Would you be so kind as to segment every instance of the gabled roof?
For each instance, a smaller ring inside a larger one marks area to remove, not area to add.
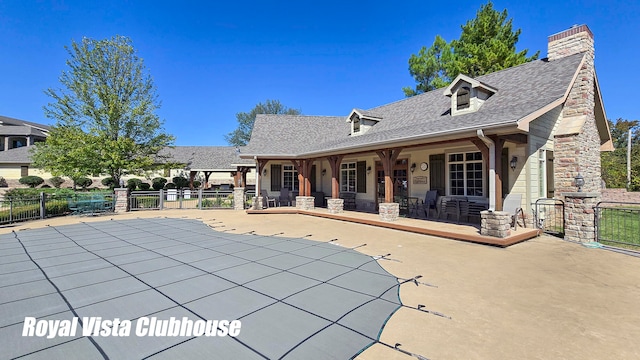
[[[347,118],[347,122],[350,122],[353,115],[356,114],[361,118],[368,119],[376,121],[378,121],[382,120],[382,116],[379,114],[374,113],[376,112],[354,108],[351,112]]]
[[[250,142],[241,156],[251,157],[256,156],[289,158],[303,156],[313,157],[346,152],[354,149],[365,150],[369,147],[391,146],[413,140],[418,141],[468,134],[473,137],[477,129],[501,128],[516,131],[520,120],[555,102],[564,100],[583,59],[584,54],[577,54],[549,62],[546,58],[478,77],[474,80],[500,90],[489,98],[478,111],[456,116],[450,116],[451,100],[438,89],[365,111],[383,119],[364,134],[356,137],[350,136],[350,125],[344,121],[344,116],[332,117],[313,116],[257,115]]]
[[[190,170],[197,171],[217,171],[221,172],[237,170],[237,165],[244,165],[251,166],[255,165],[255,161],[248,159],[241,159],[238,155],[235,147],[229,146],[178,146],[163,149],[160,154],[170,156],[169,160],[183,165]],[[243,151],[243,147],[239,147],[240,151]]]
[[[493,94],[497,92],[497,89],[492,87],[491,86],[477,80],[466,75],[459,74],[451,83],[448,87],[445,88],[444,95],[447,96],[452,96],[453,93],[452,90],[457,87],[460,82],[465,82],[471,85],[472,88],[480,88],[485,90]]]

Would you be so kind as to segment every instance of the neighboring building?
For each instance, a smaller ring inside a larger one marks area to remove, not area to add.
[[[394,195],[424,198],[427,190],[437,190],[440,196],[465,196],[470,200],[486,203],[489,208],[501,210],[504,196],[509,193],[522,193],[522,207],[527,212],[538,198],[562,198],[563,194],[577,191],[574,180],[579,172],[585,179],[584,192],[595,193],[600,191],[600,152],[613,149],[594,66],[593,34],[585,24],[549,37],[548,58],[535,61],[475,78],[460,75],[447,87],[367,110],[355,108],[345,116],[257,115],[250,142],[240,157],[255,160],[259,170],[258,187],[275,196],[285,187],[305,195],[318,194],[336,198],[343,192],[355,193],[357,209],[375,212],[381,203],[395,202]]]
[[[32,175],[39,175],[44,174],[36,170],[30,173],[29,168],[31,162],[29,158],[29,147],[37,142],[44,141],[48,135],[50,127],[45,125],[12,118],[0,116],[0,176],[6,179],[17,179],[23,176]]]

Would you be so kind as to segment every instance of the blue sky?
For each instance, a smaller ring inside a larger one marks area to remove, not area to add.
[[[59,86],[58,78],[64,69],[68,54],[64,47],[85,37],[100,39],[118,35],[129,36],[155,82],[162,105],[158,113],[165,122],[165,129],[176,136],[176,145],[226,145],[223,135],[236,128],[235,113],[252,109],[259,102],[273,98],[308,115],[348,115],[352,108],[369,108],[403,99],[402,87],[414,85],[408,71],[407,59],[424,45],[429,46],[438,33],[448,41],[460,36],[460,25],[473,18],[483,1],[438,2],[418,1],[324,1],[320,2],[212,1],[36,1],[0,0],[0,115],[49,124],[53,122],[43,116],[42,108],[50,99],[42,92],[47,88]],[[637,101],[633,100],[633,88],[640,80],[637,68],[640,57],[640,2],[634,1],[494,1],[497,10],[507,9],[515,27],[523,29],[517,50],[541,51],[541,58],[546,56],[547,36],[566,29],[575,24],[587,24],[595,35],[597,72],[608,119],[639,119]]]

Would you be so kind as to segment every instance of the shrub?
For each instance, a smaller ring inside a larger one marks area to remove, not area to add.
[[[8,187],[7,180],[2,177],[0,177],[0,187]]]
[[[79,178],[74,180],[74,183],[78,186],[82,187],[83,190],[85,190],[89,187],[90,187],[93,182],[94,181],[87,177],[81,177]]]
[[[58,176],[53,176],[55,177],[50,178],[49,181],[55,188],[60,188],[60,187],[65,181],[62,177]]]
[[[142,182],[141,180],[136,178],[132,178],[132,179],[127,180],[126,187],[129,188],[130,191],[136,190],[136,188],[138,188]]]
[[[172,179],[174,184],[175,184],[176,188],[181,189],[189,186],[189,180],[186,178],[182,176],[177,176]]]
[[[168,183],[165,185],[165,189],[176,189],[176,185],[173,183]]]
[[[141,182],[138,187],[140,188],[140,190],[146,191],[150,189],[151,187],[151,185],[150,184],[145,182]]]
[[[163,178],[157,177],[159,178],[154,178],[152,181],[152,186],[154,190],[160,190],[164,188],[167,181],[165,178]]]
[[[102,185],[103,185],[111,189],[115,188],[116,186],[117,185],[118,185],[113,177],[107,177],[101,180]]]
[[[193,185],[194,188],[196,189],[200,188],[201,184],[201,182],[197,180],[194,180]]]
[[[26,176],[19,179],[19,182],[24,185],[28,185],[29,187],[34,188],[43,183],[44,183],[44,179],[40,177],[36,176]]]
[[[45,184],[41,186],[41,189],[50,188],[51,188],[51,186],[47,184]]]

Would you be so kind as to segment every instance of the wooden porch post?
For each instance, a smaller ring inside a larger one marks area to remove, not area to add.
[[[503,173],[502,160],[502,152],[504,147],[505,139],[496,136],[494,137],[489,137],[495,142],[495,178],[496,210],[501,212],[503,209],[503,205],[502,182]]]
[[[339,173],[339,168],[342,161],[344,155],[334,155],[327,158],[330,166],[332,179],[331,182],[331,195],[333,199],[339,199],[339,183],[338,179]]]
[[[194,179],[197,173],[197,171],[190,171],[190,178],[189,187],[192,191],[194,188],[193,184],[194,180]]]
[[[315,159],[308,159],[304,161],[304,166],[305,174],[304,181],[305,189],[304,196],[311,196],[311,180],[310,182],[311,170]]]
[[[213,171],[204,171],[205,179],[204,187],[205,189],[209,188],[209,183],[208,185],[209,178],[212,172]]]
[[[268,160],[257,160],[257,170],[258,174],[256,186],[256,196],[260,196],[261,190],[261,183],[263,170],[267,164]]]
[[[298,174],[299,189],[298,194],[300,196],[304,196],[305,177],[304,172],[304,164],[305,160],[291,160],[292,163]]]
[[[394,148],[392,149],[388,149],[376,151],[382,163],[385,177],[385,203],[389,203],[393,202],[393,181],[392,177],[393,173],[393,167],[399,155],[403,148]]]

